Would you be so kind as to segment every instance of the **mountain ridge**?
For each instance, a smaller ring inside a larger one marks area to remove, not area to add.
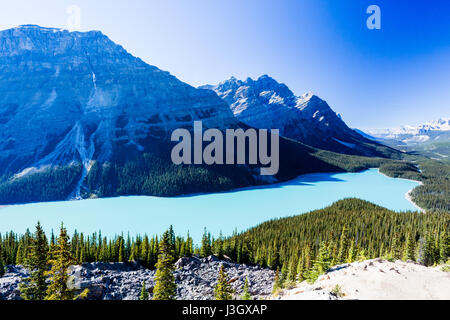
[[[221,82],[217,86],[210,85],[202,86],[198,88],[213,90],[228,103],[236,118],[247,125],[258,128],[275,128],[280,129],[280,135],[284,136],[314,147],[340,153],[369,156],[386,156],[378,149],[382,148],[378,143],[363,136],[347,126],[340,115],[332,110],[325,100],[310,92],[297,96],[284,84],[279,82],[267,75],[263,75],[256,79],[248,78],[244,80],[239,80],[234,77]],[[396,152],[387,148],[383,152],[392,153]]]
[[[213,91],[195,88],[179,80],[168,72],[149,65],[131,54],[99,31],[78,32],[28,25],[0,32],[0,203],[5,204],[126,195],[147,195],[170,196],[189,193],[222,191],[269,182],[260,180],[255,174],[255,168],[250,166],[175,166],[170,159],[170,131],[176,128],[191,128],[195,120],[203,121],[203,128],[249,128],[234,116],[228,104]],[[382,160],[369,158],[354,158],[325,151],[280,137],[280,170],[273,181],[285,181],[305,172],[360,170],[381,164]],[[267,76],[260,80],[262,86],[274,87],[289,100],[291,96],[290,89]],[[381,157],[391,156],[380,152]],[[316,99],[311,96],[303,100]]]

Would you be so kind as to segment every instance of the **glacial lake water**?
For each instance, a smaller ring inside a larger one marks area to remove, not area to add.
[[[57,235],[62,221],[71,234],[75,229],[88,234],[101,230],[103,235],[112,236],[120,233],[133,235],[137,234],[160,235],[170,224],[174,227],[176,234],[186,235],[188,229],[197,244],[205,227],[214,235],[218,235],[221,230],[224,235],[229,235],[235,230],[241,231],[273,218],[291,216],[326,207],[338,200],[350,197],[357,197],[397,211],[418,210],[415,206],[405,198],[405,194],[420,183],[414,181],[390,178],[378,172],[378,169],[372,169],[359,173],[326,173],[302,175],[288,182],[255,188],[246,188],[224,193],[204,194],[171,198],[164,198],[148,196],[135,196],[75,201],[38,203],[8,206],[0,209],[0,232],[3,233],[11,230],[22,233],[28,228],[33,232],[36,222],[40,221],[47,234],[53,229]]]

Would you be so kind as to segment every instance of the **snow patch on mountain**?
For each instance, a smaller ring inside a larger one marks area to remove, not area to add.
[[[349,148],[354,148],[357,146],[354,144],[345,142],[335,138],[332,138],[336,141],[345,146]]]
[[[8,174],[20,178],[35,172],[45,166],[64,166],[76,162],[83,164],[84,170],[83,175],[89,172],[93,160],[104,162],[116,157],[124,157],[115,153],[133,149],[137,152],[145,152],[146,140],[152,137],[159,139],[167,138],[174,128],[191,127],[194,120],[202,120],[205,126],[220,128],[237,127],[237,122],[227,104],[213,92],[194,88],[176,78],[168,73],[148,64],[130,54],[99,31],[77,32],[31,25],[26,25],[0,32],[0,175]],[[79,194],[79,189],[74,193]]]
[[[244,80],[239,80],[234,77],[222,82],[215,86],[209,85],[198,87],[202,89],[213,90],[229,104],[230,108],[238,120],[252,127],[266,129],[279,129],[282,136],[319,148],[333,151],[363,155],[379,155],[375,148],[371,148],[370,144],[377,142],[369,141],[358,133],[347,126],[340,115],[332,110],[327,103],[312,92],[297,96],[284,84],[278,82],[266,74],[256,79],[248,78]]]
[[[418,126],[404,125],[397,128],[385,129],[375,129],[365,131],[369,134],[380,139],[386,139],[397,140],[409,145],[410,144],[418,144],[431,141],[430,140],[438,141],[442,139],[447,141],[450,130],[450,118],[442,118],[437,120],[428,122]]]

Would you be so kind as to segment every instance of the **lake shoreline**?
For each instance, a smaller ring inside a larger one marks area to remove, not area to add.
[[[358,198],[398,212],[417,211],[416,207],[405,198],[405,193],[417,186],[417,182],[408,180],[404,181],[382,175],[375,168],[356,173],[326,173],[302,175],[288,182],[261,187],[185,197],[123,196],[123,197],[40,203],[7,206],[0,211],[2,222],[0,232],[7,232],[11,230],[25,230],[33,227],[39,220],[47,233],[58,229],[62,221],[69,231],[82,230],[87,235],[101,230],[102,234],[112,236],[120,234],[162,234],[171,224],[178,234],[190,233],[196,243],[201,240],[205,228],[213,235],[225,234],[230,235],[236,231],[240,232],[269,220],[298,215],[327,207],[337,201],[348,198]]]
[[[418,186],[416,186],[408,191],[405,195],[405,199],[408,201],[421,212],[426,214],[426,210],[417,205],[413,200],[411,194],[414,189],[418,187]],[[423,182],[421,181],[411,179],[401,178],[397,178],[399,177],[393,179],[398,179],[402,180],[411,181],[417,182],[419,185],[420,186],[423,185]],[[378,169],[378,172],[383,175],[390,178],[394,178],[385,174]]]
[[[413,200],[411,194],[414,189],[418,187],[416,187],[408,191],[405,195],[405,199],[412,203],[417,209],[423,213],[426,213],[426,210],[417,205]],[[419,186],[424,184],[422,182],[418,181],[419,182]],[[414,179],[413,181],[415,181]]]

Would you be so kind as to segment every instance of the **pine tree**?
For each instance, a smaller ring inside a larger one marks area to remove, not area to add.
[[[214,294],[215,300],[231,300],[233,291],[228,283],[227,274],[223,265],[221,265],[219,272],[218,280],[216,285],[214,289]]]
[[[124,246],[124,242],[122,237],[120,237],[119,240],[118,262],[125,262],[124,251],[125,250]]]
[[[425,238],[421,238],[420,240],[419,251],[419,263],[426,266],[430,266],[434,264],[434,253],[435,249],[434,246],[434,242],[432,239],[430,234],[428,234]]]
[[[147,260],[149,249],[149,240],[147,235],[145,235],[141,247],[141,251],[140,256],[141,258],[146,264]]]
[[[241,300],[251,300],[251,296],[249,292],[249,284],[248,277],[246,277],[243,290],[242,297],[241,295]]]
[[[156,272],[155,279],[156,285],[155,283],[154,291],[153,300],[175,300],[176,296],[176,286],[175,279],[173,273],[174,268],[173,259],[174,261],[171,243],[171,236],[169,231],[165,231],[159,245],[159,252],[158,261],[156,264],[157,271]]]
[[[310,270],[312,266],[311,249],[310,245],[308,244],[307,243],[305,250],[305,258],[304,267],[304,271],[303,271],[306,276]],[[305,278],[307,277],[305,276],[304,276]]]
[[[47,286],[45,273],[46,273],[48,266],[47,262],[48,246],[44,232],[39,222],[38,222],[34,236],[31,240],[29,255],[25,260],[25,267],[31,272],[31,276],[22,280],[22,282],[19,286],[21,293],[21,297],[25,300],[44,300],[46,296]]]
[[[25,250],[24,246],[24,242],[22,241],[19,242],[18,251],[17,249],[15,264],[18,265],[22,265],[24,261]]]
[[[274,279],[272,293],[274,293],[279,289],[281,288],[280,277],[280,272],[278,268],[277,268]]]
[[[2,243],[2,238],[0,234],[0,278],[5,274],[5,270],[4,253],[5,255]]]
[[[348,251],[348,255],[346,261],[347,263],[351,263],[355,260],[356,252],[354,241],[352,241],[350,247]]]
[[[60,235],[54,248],[52,254],[53,259],[48,261],[51,266],[51,270],[44,273],[49,277],[49,284],[46,292],[47,294],[45,298],[47,300],[74,300],[74,290],[68,287],[69,276],[68,271],[69,268],[75,261],[70,252],[70,248],[69,237],[65,228],[61,225]]]
[[[149,296],[149,294],[146,288],[146,282],[147,281],[143,280],[142,285],[140,297],[140,300],[148,300]]]
[[[5,273],[5,267],[2,256],[0,254],[0,279]]]
[[[318,254],[311,271],[308,276],[308,280],[312,283],[316,281],[319,275],[320,275],[326,272],[331,266],[332,259],[331,256],[329,249],[326,243],[322,242],[319,248],[319,250]]]
[[[297,260],[295,256],[291,255],[288,271],[287,280],[291,282],[295,282],[297,277],[297,264],[298,264]]]
[[[406,239],[405,249],[404,251],[403,260],[410,260],[415,261],[415,243],[413,238],[411,234],[409,233],[408,232]]]
[[[298,261],[297,268],[296,273],[297,271],[297,279],[300,283],[301,282],[305,279],[305,274],[304,270],[305,260],[304,254],[301,254],[301,255]]]
[[[284,286],[288,278],[288,262],[287,262],[282,265],[280,275],[280,283],[281,287],[285,287]]]
[[[348,256],[348,250],[349,240],[347,234],[347,230],[346,226],[344,226],[341,233],[339,247],[338,256],[337,254],[336,262],[339,264],[345,263],[345,261]]]
[[[212,254],[211,247],[211,237],[210,233],[207,232],[206,227],[204,230],[204,233],[202,237],[200,254],[202,257],[206,257],[211,255]]]
[[[446,263],[450,257],[450,237],[449,235],[445,230],[441,235],[439,239],[439,258],[441,262]]]
[[[366,254],[366,253],[365,249],[361,249],[358,254],[358,261],[361,262],[367,259]]]
[[[396,229],[393,233],[393,238],[392,240],[390,254],[393,260],[398,260],[402,258],[401,253],[401,248],[399,239],[398,232]]]

